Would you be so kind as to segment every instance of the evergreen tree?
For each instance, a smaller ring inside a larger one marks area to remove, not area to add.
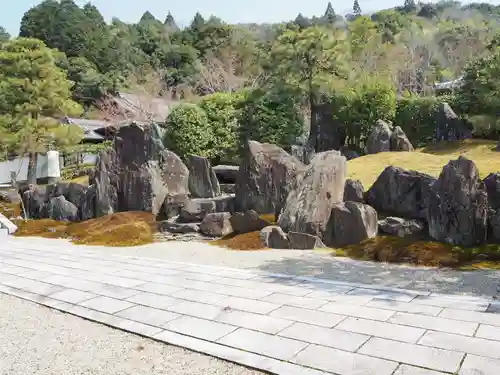
[[[328,2],[328,4],[326,10],[324,14],[324,18],[327,23],[333,23],[337,20],[337,16],[335,12],[331,3],[332,2]]]
[[[170,12],[169,12],[164,22],[164,24],[168,32],[169,31],[174,32],[179,31],[179,28],[176,23],[174,18]]]
[[[10,39],[10,35],[6,30],[4,27],[0,26],[0,43],[8,41]]]
[[[190,29],[194,31],[201,31],[201,30],[205,25],[205,20],[202,15],[198,12],[195,15],[195,16],[190,25]]]
[[[405,0],[403,8],[404,8],[405,12],[409,13],[414,12],[417,10],[417,6],[415,0]]]
[[[303,16],[302,13],[299,13],[293,23],[297,25],[299,28],[300,29],[304,29],[310,26],[311,26],[311,24],[310,20]]]
[[[151,12],[147,11],[141,16],[139,23],[140,24],[150,23],[154,23],[158,22],[158,21]]]
[[[359,2],[358,0],[354,0],[353,9],[353,14],[356,16],[360,16],[362,13],[361,6],[360,8]]]

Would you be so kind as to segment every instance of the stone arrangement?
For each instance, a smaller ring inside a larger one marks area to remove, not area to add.
[[[178,156],[163,146],[160,129],[155,125],[132,125],[119,129],[112,149],[101,153],[88,187],[73,183],[60,183],[43,187],[32,185],[21,192],[29,218],[51,218],[57,220],[80,221],[122,211],[144,211],[153,213],[160,222],[160,228],[168,238],[186,239],[209,238],[259,231],[264,245],[273,248],[308,249],[321,246],[338,247],[355,244],[383,233],[398,236],[427,232],[432,239],[455,245],[470,246],[499,241],[500,234],[500,173],[490,175],[483,182],[474,163],[463,157],[450,161],[443,169],[438,178],[388,165],[366,193],[360,181],[347,179],[347,160],[341,151],[308,152],[307,164],[275,145],[250,141],[239,166],[211,166],[206,158],[189,154],[184,163]],[[366,146],[366,153],[392,151],[413,151],[413,147],[402,130],[379,120],[371,133]],[[277,226],[260,218],[259,214],[274,214]]]

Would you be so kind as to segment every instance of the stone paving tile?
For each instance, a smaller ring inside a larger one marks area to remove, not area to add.
[[[417,297],[414,295],[402,293],[392,292],[387,291],[370,289],[361,288],[357,288],[347,293],[347,295],[352,295],[370,297],[381,299],[392,300],[403,302],[409,302]]]
[[[477,355],[496,359],[500,359],[500,342],[496,341],[473,337],[469,337],[439,332],[428,331],[418,342],[421,345],[429,346],[444,349],[463,352]]]
[[[416,343],[422,336],[425,332],[425,329],[416,328],[383,322],[371,320],[349,317],[336,326],[337,329],[352,332],[389,339],[411,343]]]
[[[439,317],[453,319],[461,321],[470,322],[476,322],[489,325],[500,326],[500,314],[485,313],[454,309],[446,308],[439,315]],[[459,324],[464,324],[462,323],[456,323]]]
[[[311,292],[306,288],[302,288],[297,286],[281,285],[277,283],[270,283],[256,282],[252,280],[246,280],[226,278],[219,278],[212,281],[214,283],[224,285],[244,288],[252,290],[262,290],[272,292],[277,292],[290,295],[297,296],[303,296]]]
[[[148,337],[151,337],[159,333],[164,330],[162,328],[156,327],[131,320],[125,319],[121,319],[116,325],[116,327],[126,331]]]
[[[194,302],[189,301],[185,301],[168,307],[167,309],[173,312],[209,320],[214,320],[220,315],[224,313],[223,308],[216,306]]]
[[[170,321],[180,317],[180,315],[178,314],[163,310],[153,308],[145,306],[133,306],[114,314],[117,316],[131,320],[150,325],[160,327],[166,323]]]
[[[325,300],[316,299],[312,298],[302,297],[293,296],[285,294],[278,293],[274,293],[261,299],[263,301],[271,302],[276,304],[285,305],[303,308],[310,309],[314,310],[326,304],[328,302]]]
[[[312,345],[299,353],[293,360],[293,362],[299,364],[330,372],[341,375],[391,375],[399,364],[385,360],[339,350],[316,345]]]
[[[335,328],[331,329],[326,328],[303,323],[295,323],[282,331],[277,335],[289,338],[329,347],[354,352],[369,339],[369,336],[340,330]]]
[[[468,295],[454,294],[446,294],[435,292],[434,292],[429,295],[431,297],[453,299],[461,301],[466,301],[480,303],[489,303],[494,301],[495,300],[491,297],[479,296]]]
[[[467,354],[465,359],[458,374],[461,375],[498,375],[500,367],[500,361],[498,360]]]
[[[365,306],[391,310],[396,311],[418,314],[433,316],[437,316],[443,309],[439,307],[425,305],[411,304],[412,303],[394,301],[379,299],[374,299],[365,304]]]
[[[52,276],[53,274],[49,272],[45,271],[32,270],[25,272],[16,275],[19,277],[35,280],[46,282],[47,277]]]
[[[321,311],[339,314],[367,319],[385,321],[396,313],[393,311],[380,309],[368,307],[345,304],[334,302],[329,302],[329,303],[319,308],[318,310]]]
[[[451,308],[465,310],[485,312],[488,307],[488,303],[484,302],[483,303],[471,301],[465,299],[453,298],[446,298],[434,296],[418,296],[409,303],[420,304],[434,306],[446,308]]]
[[[141,280],[123,278],[121,277],[109,275],[95,274],[87,273],[84,277],[85,279],[96,282],[101,283],[114,285],[122,287],[132,288],[145,283]]]
[[[217,341],[218,343],[236,348],[272,357],[281,360],[289,360],[309,345],[307,343],[299,341],[271,335],[259,332],[249,330],[242,328],[240,328]]]
[[[18,280],[21,278],[16,275],[10,273],[6,273],[0,272],[0,283],[7,281],[11,281]]]
[[[231,296],[247,298],[254,299],[260,299],[269,295],[273,293],[270,291],[250,289],[246,288],[230,286],[218,286],[218,284],[211,284],[211,291],[216,293],[225,294]]]
[[[79,305],[110,314],[114,314],[120,311],[135,306],[132,303],[103,296],[101,296],[82,302],[78,303]]]
[[[358,353],[403,363],[439,371],[449,372],[453,373],[457,371],[464,355],[463,353],[406,343],[373,337],[357,351]]]
[[[219,339],[236,330],[238,327],[213,321],[186,316],[182,316],[163,325],[165,329],[179,333],[211,341],[216,341]]]
[[[475,337],[493,340],[500,341],[500,327],[482,324],[480,324],[478,329],[475,335]]]
[[[306,309],[288,306],[284,306],[276,310],[275,310],[269,314],[270,316],[280,318],[321,326],[329,328],[333,327],[345,318],[345,316],[341,315]]]
[[[275,334],[294,323],[292,321],[269,316],[234,310],[232,311],[225,311],[217,317],[217,321],[240,327],[262,332],[273,334]]]
[[[165,295],[170,295],[176,292],[180,291],[184,289],[183,287],[171,286],[162,284],[150,283],[145,283],[132,288],[141,291],[148,292],[156,294]]]
[[[64,287],[54,285],[33,280],[21,278],[20,279],[2,282],[2,284],[7,286],[37,294],[42,295],[48,295],[64,290]]]
[[[183,302],[182,300],[175,298],[151,293],[143,292],[138,292],[140,293],[125,299],[126,301],[155,308],[160,309],[165,309],[170,306]]]
[[[131,297],[141,293],[140,291],[108,284],[102,284],[90,282],[88,282],[93,284],[85,285],[85,282],[80,288],[76,282],[74,288],[80,289],[87,290],[96,294],[108,297],[119,299],[123,299]]]
[[[422,328],[463,335],[473,336],[478,327],[478,323],[466,322],[461,322],[459,323],[455,320],[439,317],[435,317],[397,312],[387,321],[391,323],[399,324]]]
[[[63,310],[71,314],[85,318],[93,321],[102,323],[111,326],[115,327],[121,322],[122,318],[108,314],[103,312],[97,311],[82,306],[76,305],[71,306],[73,307],[68,308],[64,307]]]
[[[308,298],[320,299],[345,304],[360,305],[364,305],[373,300],[373,297],[367,296],[361,296],[341,294],[336,294],[335,292],[323,291],[315,291],[305,296]]]
[[[97,295],[95,294],[83,291],[71,289],[66,289],[59,292],[50,295],[51,298],[54,299],[69,303],[77,304],[97,297]]]
[[[394,374],[395,375],[444,375],[444,373],[425,369],[407,365],[401,364],[398,368]]]

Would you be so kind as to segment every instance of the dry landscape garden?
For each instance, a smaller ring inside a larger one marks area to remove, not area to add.
[[[270,249],[314,250],[362,260],[465,269],[500,268],[500,60],[500,7],[482,3],[462,4],[451,1],[425,4],[407,0],[401,6],[364,15],[357,0],[350,15],[339,16],[329,2],[324,15],[308,18],[299,13],[295,20],[278,24],[229,24],[214,16],[206,19],[197,12],[189,26],[179,28],[170,13],[163,22],[146,11],[135,25],[114,19],[108,24],[93,4],[80,7],[71,0],[46,0],[24,13],[18,38],[0,31],[0,161],[26,155],[29,160],[27,181],[17,181],[15,188],[0,190],[0,212],[19,226],[14,236],[62,238],[84,245],[133,246],[172,241],[201,241],[233,251],[266,251]],[[60,181],[36,181],[36,157],[56,149],[65,157]],[[133,109],[118,104],[124,93],[139,98]],[[82,155],[98,155],[94,163],[82,162]]]

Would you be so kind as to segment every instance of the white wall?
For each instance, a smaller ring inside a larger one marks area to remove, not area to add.
[[[17,173],[17,181],[19,182],[27,180],[27,176],[29,157],[24,157],[2,162],[0,162],[0,184],[10,183],[11,179],[11,170]],[[60,177],[59,158],[59,153],[56,151],[50,151],[45,155],[38,154],[37,159],[36,178],[44,178],[49,177],[56,178]]]

